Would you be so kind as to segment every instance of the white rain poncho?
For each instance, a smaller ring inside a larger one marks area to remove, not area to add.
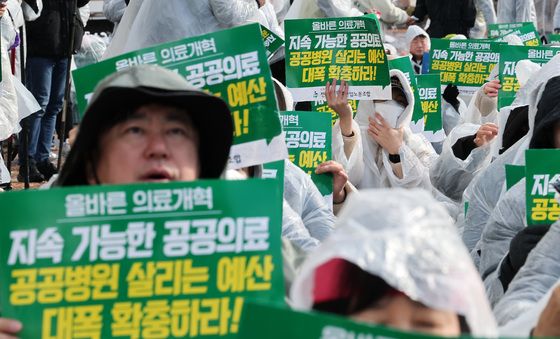
[[[467,110],[467,106],[463,99],[459,97],[456,98],[459,102],[458,110],[446,101],[447,100],[442,99],[441,104],[442,102],[442,111],[443,113],[442,120],[444,132],[446,136],[449,136],[454,128],[460,124],[461,120],[461,114]]]
[[[198,0],[194,1],[174,0],[137,0],[130,3],[115,34],[115,38],[108,49],[105,58],[162,43],[200,35],[231,27],[237,26],[256,19],[258,10],[256,1],[234,0]]]
[[[373,117],[376,110],[376,103],[372,101],[360,101],[353,126],[353,130],[357,138],[356,145],[349,157],[346,156],[338,121],[333,128],[333,158],[342,164],[348,173],[351,182],[359,188],[376,188],[393,187],[414,188],[419,187],[432,190],[429,177],[429,168],[437,157],[437,155],[431,145],[424,139],[418,135],[411,133],[410,126],[414,105],[414,99],[411,88],[405,75],[400,70],[390,70],[391,77],[397,77],[402,86],[408,103],[403,112],[396,120],[396,126],[404,128],[403,143],[399,151],[403,175],[402,179],[395,175],[390,161],[388,152],[378,145],[367,133],[369,122],[367,117]]]
[[[284,17],[285,17],[290,7],[290,0],[268,0],[267,3],[271,3],[273,5],[277,18],[278,22],[281,23],[284,21]]]
[[[499,272],[502,261],[509,251],[511,240],[522,230],[527,226],[526,222],[525,193],[525,179],[523,179],[512,187],[501,197],[485,227],[482,234],[479,246],[480,250],[480,259],[479,270],[484,281],[489,300],[492,305],[498,302],[504,293],[503,285],[499,279]]]
[[[527,337],[525,338],[531,337],[532,330],[536,327],[542,312],[547,305],[554,290],[560,286],[560,279],[555,284],[541,299],[536,302],[522,302],[522,309],[518,317],[500,326],[499,330],[501,337]],[[502,305],[505,305],[509,303],[509,292],[498,306],[502,309]]]
[[[497,17],[498,23],[506,23],[529,22],[533,22],[537,28],[537,21],[535,5],[533,0],[499,0],[497,7]]]
[[[0,19],[2,38],[1,45],[2,81],[0,84],[0,141],[7,139],[11,134],[18,133],[21,129],[19,123],[22,119],[41,109],[34,97],[23,85],[19,79],[12,75],[8,48],[14,44],[19,27],[24,24],[24,18],[22,9],[19,2],[15,0],[8,0],[8,8],[13,17],[13,22],[11,17],[7,13]],[[43,5],[40,1],[39,5]],[[16,67],[18,66],[16,61]]]
[[[317,268],[334,259],[343,259],[356,265],[366,272],[382,279],[390,286],[404,293],[410,298],[431,308],[452,311],[465,317],[473,336],[478,337],[494,337],[497,332],[494,319],[487,301],[479,276],[458,236],[452,221],[446,211],[436,203],[429,193],[422,190],[412,190],[393,189],[389,190],[363,190],[352,195],[339,216],[336,229],[330,237],[307,258],[293,284],[290,295],[292,304],[297,309],[310,310],[314,301],[314,273]]]
[[[477,174],[487,168],[491,161],[493,156],[497,155],[498,149],[502,144],[503,129],[507,120],[507,116],[514,107],[504,107],[499,113],[495,112],[491,113],[492,118],[484,117],[483,114],[495,111],[495,105],[485,104],[480,104],[481,100],[486,100],[490,98],[481,98],[484,94],[479,90],[469,108],[470,112],[463,115],[464,122],[453,129],[444,142],[441,154],[430,171],[430,179],[435,187],[455,202],[460,202],[465,190]],[[485,119],[497,121],[500,129],[497,137],[485,146],[475,148],[464,161],[455,156],[452,148],[459,139],[476,133]],[[536,73],[540,68],[535,68],[536,64],[520,61],[517,68],[517,77],[521,86],[525,85],[532,74]],[[471,250],[481,236],[478,232],[478,238],[468,242],[467,247]]]
[[[479,262],[479,252],[480,248],[476,246],[480,239],[483,230],[500,197],[505,191],[505,173],[504,166],[507,164],[524,165],[524,152],[528,147],[532,132],[538,103],[545,86],[549,79],[560,74],[560,55],[552,59],[530,78],[525,85],[521,87],[511,107],[529,106],[529,125],[530,131],[513,146],[497,158],[470,183],[465,192],[463,202],[468,204],[468,209],[463,224],[459,227],[463,233],[463,240],[472,253],[475,263]]]
[[[477,19],[475,23],[475,28],[477,28],[477,23],[479,22],[479,17],[482,17],[483,20],[480,21],[483,25],[479,27],[480,29],[480,33],[484,34],[485,28],[486,30],[487,25],[496,23],[497,19],[496,11],[492,0],[475,0],[475,5],[477,9]],[[471,32],[471,37],[473,37],[472,30]],[[484,38],[481,35],[480,38]]]
[[[461,138],[467,136],[476,134],[481,125],[465,123],[459,126],[454,129],[444,142],[441,155],[430,169],[430,178],[434,187],[451,199],[457,202],[461,201],[464,191],[473,179],[481,170],[489,165],[491,160],[491,143],[474,149],[465,160],[456,157],[452,148],[455,143]]]
[[[286,200],[284,198],[283,202],[282,225],[282,237],[285,238],[293,243],[301,249],[306,252],[313,250],[320,244],[319,240],[312,237],[304,225],[300,215],[292,209]]]
[[[286,15],[285,19],[317,18],[332,17],[347,17],[362,16],[363,14],[354,4],[352,0],[295,0]]]
[[[525,218],[525,181],[523,180],[501,196],[484,229],[480,242],[480,264],[479,269],[485,282],[491,303],[493,304],[499,301],[503,294],[503,288],[499,278],[499,271],[500,263],[509,249],[509,245],[514,236],[527,225]],[[541,69],[529,82],[525,87],[529,100],[529,120],[530,130],[514,158],[514,164],[524,164],[525,160],[524,155],[532,139],[541,135],[552,128],[556,122],[560,120],[560,110],[554,108],[560,92],[560,56],[554,58]],[[551,107],[545,114],[536,115],[538,107]],[[548,91],[544,99],[543,93],[549,82],[553,85],[548,87]],[[553,147],[547,144],[547,148]]]
[[[495,307],[494,312],[500,325],[504,325],[520,317],[532,309],[537,303],[560,279],[560,251],[558,251],[558,245],[560,242],[560,222],[556,222],[551,226],[549,230],[530,253],[524,265],[519,271],[509,286],[508,290],[499,303]]]
[[[0,184],[9,183],[11,182],[11,178],[10,173],[6,167],[4,163],[4,160],[0,151]]]
[[[283,200],[282,236],[292,242],[304,251],[308,251],[314,249],[320,242],[328,237],[333,229],[335,218],[331,210],[326,203],[324,199],[308,175],[289,161],[285,160]],[[246,175],[242,174],[236,170],[227,170],[225,178],[228,180],[241,180],[248,179]],[[257,167],[254,177],[263,177],[262,168]]]
[[[315,239],[322,241],[328,237],[333,229],[335,218],[331,210],[328,206],[323,197],[309,176],[298,167],[289,161],[285,159],[284,198],[288,203],[293,211],[295,211],[301,218],[310,235]]]
[[[106,18],[113,23],[118,24],[121,20],[127,7],[125,0],[103,0],[103,12]]]
[[[476,8],[476,20],[474,26],[471,30],[470,35],[471,39],[484,39],[485,35],[488,25],[495,24],[497,20],[496,13],[496,9],[494,8],[494,4],[492,0],[475,0],[474,4]]]
[[[382,21],[388,24],[404,24],[408,21],[409,16],[406,11],[398,7],[390,0],[356,0],[361,6],[362,9],[366,10],[370,9],[374,9],[378,10],[381,14],[381,21]]]

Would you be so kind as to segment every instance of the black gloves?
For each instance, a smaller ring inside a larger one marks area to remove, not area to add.
[[[444,91],[442,95],[443,99],[453,106],[458,113],[460,104],[458,98],[459,92],[458,87],[452,84],[448,84]]]
[[[550,225],[537,225],[533,226],[528,226],[518,233],[512,240],[510,244],[510,248],[508,254],[500,266],[499,277],[505,292],[508,289],[509,285],[519,270],[523,267],[530,252],[536,247],[538,243],[546,234],[550,228]]]

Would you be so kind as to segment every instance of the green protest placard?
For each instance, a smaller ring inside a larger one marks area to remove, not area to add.
[[[324,100],[317,100],[311,102],[311,110],[317,112],[323,112],[331,114],[332,120],[332,125],[334,125],[339,118],[338,113],[337,113],[329,107],[327,102]],[[357,110],[358,101],[356,100],[348,100],[353,112],[353,117],[355,117]]]
[[[440,76],[437,74],[424,74],[416,77],[420,101],[424,119],[424,134],[430,142],[442,142],[445,138],[445,132],[443,131],[442,114],[442,104],[441,85]]]
[[[260,27],[263,41],[266,51],[266,56],[270,59],[277,50],[284,44],[284,40],[276,34],[267,28],[261,25]]]
[[[559,44],[560,42],[560,34],[549,34],[548,39],[550,43],[555,44]]]
[[[79,110],[83,113],[95,87],[106,76],[120,70],[139,64],[156,64],[176,71],[196,87],[204,89],[224,99],[230,107],[234,124],[234,144],[230,153],[229,168],[241,168],[286,158],[287,154],[282,137],[273,85],[262,39],[259,24],[251,24],[226,30],[151,47],[112,58],[74,71],[73,75],[78,101]]]
[[[488,24],[488,38],[497,38],[502,37],[510,33],[515,30],[519,29],[523,27],[529,27],[536,31],[533,22],[523,22],[521,23],[508,23],[492,24]]]
[[[560,177],[560,149],[528,149],[525,154],[526,172],[525,170],[526,186],[526,197],[527,225],[551,224],[557,221],[560,215],[560,207],[554,198],[555,192],[553,185]]]
[[[358,100],[391,99],[390,83],[387,59],[376,19],[369,16],[362,17],[290,20],[285,20],[286,44],[286,85],[297,102],[325,99],[324,95],[326,82],[332,79],[346,80],[350,85],[348,99]]]
[[[315,312],[306,313],[291,310],[287,308],[253,303],[248,303],[242,317],[238,339],[261,339],[265,333],[267,339],[355,339],[367,339],[382,338],[391,339],[395,338],[408,339],[434,339],[438,337],[415,333],[402,332],[384,327],[353,322],[346,318],[328,314]]]
[[[243,181],[204,181],[116,186],[94,186],[9,193],[0,195],[0,212],[3,216],[0,232],[0,304],[3,316],[20,320],[24,326],[20,338],[153,338],[216,337],[234,338],[237,333],[245,300],[258,300],[269,303],[283,303],[284,290],[280,246],[282,211],[282,192],[276,180],[247,180]],[[31,203],[35,213],[22,213]]]
[[[285,162],[284,160],[280,160],[280,161],[273,162],[265,164],[262,165],[262,173],[261,178],[266,179],[276,179],[283,183],[284,181]]]
[[[404,73],[407,78],[412,89],[414,93],[414,98],[415,102],[411,125],[410,125],[412,132],[417,133],[423,133],[424,129],[424,114],[423,114],[419,95],[418,94],[416,74],[414,72],[410,58],[406,56],[401,57],[389,60],[389,65],[390,69],[395,69],[399,70]]]
[[[315,169],[322,163],[332,159],[332,134],[331,117],[326,114],[318,112],[292,111],[281,112],[281,120],[283,128],[285,132],[285,138],[288,149],[290,161],[300,168],[309,175],[323,196],[330,196],[333,192],[333,180],[332,175],[324,174],[319,175],[315,173]]]
[[[516,184],[522,179],[525,178],[525,166],[521,166],[515,165],[507,164],[505,165],[506,177],[506,189],[508,190]]]
[[[479,42],[476,40],[456,40],[432,39],[432,48],[430,52],[431,65],[430,63],[429,73],[440,73],[442,85],[455,84],[463,94],[472,95],[485,83],[492,70],[497,64],[500,58],[499,49],[500,43],[484,42]]]
[[[525,46],[540,46],[541,44],[540,37],[538,32],[532,23],[527,24],[522,26],[508,31],[497,38],[495,41],[499,42],[503,42],[505,41],[504,37],[508,35],[513,34],[519,37]]]
[[[499,75],[499,79],[501,83],[501,87],[498,93],[498,109],[511,105],[520,86],[516,76],[516,66],[519,61],[524,60],[529,60],[540,65],[546,64],[550,60],[557,54],[560,53],[560,49],[552,47],[538,47],[516,46],[500,45],[500,56],[499,67],[500,71]]]

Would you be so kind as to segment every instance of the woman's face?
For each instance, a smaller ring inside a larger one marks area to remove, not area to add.
[[[377,324],[405,331],[410,331],[442,336],[457,336],[461,335],[461,329],[458,317],[456,313],[447,311],[441,311],[429,308],[419,303],[412,300],[402,293],[387,294],[377,302],[365,309],[350,315],[353,320],[366,323]]]

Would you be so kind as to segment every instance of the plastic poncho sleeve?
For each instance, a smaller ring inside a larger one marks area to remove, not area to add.
[[[472,181],[476,174],[490,164],[491,159],[490,144],[475,148],[463,161],[455,156],[453,149],[454,145],[460,138],[474,134],[477,132],[480,126],[473,124],[464,124],[455,128],[444,142],[442,152],[430,170],[430,178],[434,187],[456,202],[460,201],[465,190]]]
[[[110,21],[115,23],[119,23],[125,11],[127,6],[124,0],[104,0],[103,5],[103,12],[106,18]]]
[[[522,180],[505,193],[496,206],[482,234],[480,247],[481,253],[479,270],[484,281],[491,305],[495,305],[503,295],[503,289],[501,281],[499,279],[499,268],[502,261],[507,254],[510,247],[511,240],[526,226],[525,217],[525,180]]]
[[[212,11],[218,22],[227,27],[234,27],[245,23],[256,16],[258,9],[257,5],[255,1],[231,0],[208,0],[211,7]]]
[[[362,16],[363,14],[353,5],[353,1],[349,0],[307,0],[310,1],[316,1],[319,8],[324,13],[326,17],[345,17]]]
[[[560,222],[556,222],[541,240],[529,255],[524,266],[520,270],[511,283],[507,292],[496,306],[494,312],[499,324],[504,325],[513,320],[518,318],[526,312],[541,299],[560,278],[560,251],[558,251],[558,245],[560,242]]]
[[[312,237],[320,241],[325,239],[329,236],[333,229],[335,218],[331,210],[327,205],[323,197],[309,176],[299,168],[289,161],[285,161],[284,197],[290,206],[301,218],[305,227]]]
[[[516,9],[516,17],[514,22],[523,22],[530,21],[532,22],[534,18],[534,13],[531,12],[534,11],[534,1],[532,0],[517,0],[515,5]]]
[[[343,138],[338,120],[333,127],[333,140],[332,144],[333,152],[333,160],[337,161],[343,166],[349,177],[349,181],[355,185],[359,186],[363,177],[364,169],[362,138],[360,129],[357,123],[353,119],[352,124],[352,129],[354,136],[350,138]]]
[[[521,147],[524,141],[522,139],[508,150],[493,161],[487,168],[482,170],[475,178],[467,188],[463,196],[463,205],[468,204],[468,208],[464,220],[464,224],[460,227],[463,231],[462,236],[463,240],[469,251],[473,251],[476,245],[479,241],[483,230],[501,195],[504,190],[505,176],[505,164],[512,164],[517,154],[517,150]],[[475,252],[472,252],[474,258],[479,255]],[[479,260],[474,259],[476,263]]]
[[[466,112],[467,107],[464,101],[460,98],[458,98],[459,104],[457,111],[454,106],[450,104],[445,100],[442,100],[443,119],[442,119],[444,131],[447,137],[449,136],[452,130],[460,123],[461,117],[461,112]]]
[[[396,6],[389,0],[357,0],[364,8],[369,9],[377,9],[381,14],[381,20],[389,24],[405,24],[409,16],[408,16],[407,12],[400,8]]]
[[[534,328],[536,327],[542,312],[548,304],[551,299],[552,294],[560,285],[560,279],[538,302],[533,305],[528,305],[527,307],[519,317],[499,327],[499,331],[502,338],[512,338],[517,337],[530,338]]]
[[[527,22],[532,21],[531,9],[535,7],[534,6],[533,0],[500,0],[498,3],[498,12],[497,14],[499,23],[504,23]]]
[[[496,123],[497,119],[497,97],[492,98],[486,95],[483,91],[484,91],[482,86],[475,94],[466,110],[461,112],[461,121],[464,123],[483,124],[489,122]]]
[[[311,236],[298,213],[293,210],[284,198],[283,207],[282,230],[282,236],[292,242],[304,251],[308,251],[312,250],[318,246],[320,242]]]
[[[7,48],[1,48],[0,53],[1,62],[2,82],[0,82],[0,141],[7,139],[9,137],[19,129],[19,117],[17,99],[17,95],[13,81],[14,77],[11,73],[11,66]],[[1,46],[9,46],[4,33],[2,31],[1,42],[2,40]],[[6,20],[10,20],[8,15],[6,15],[1,20],[3,24]]]
[[[383,149],[383,165],[387,174],[391,187],[414,188],[419,188],[430,189],[426,185],[429,181],[429,169],[404,141],[403,144],[399,150],[399,154],[401,159],[402,178],[398,176],[393,169],[393,165],[389,159],[389,155],[387,151]]]
[[[487,25],[490,24],[495,24],[497,21],[496,12],[492,0],[475,0],[475,4],[478,9],[482,12]]]

